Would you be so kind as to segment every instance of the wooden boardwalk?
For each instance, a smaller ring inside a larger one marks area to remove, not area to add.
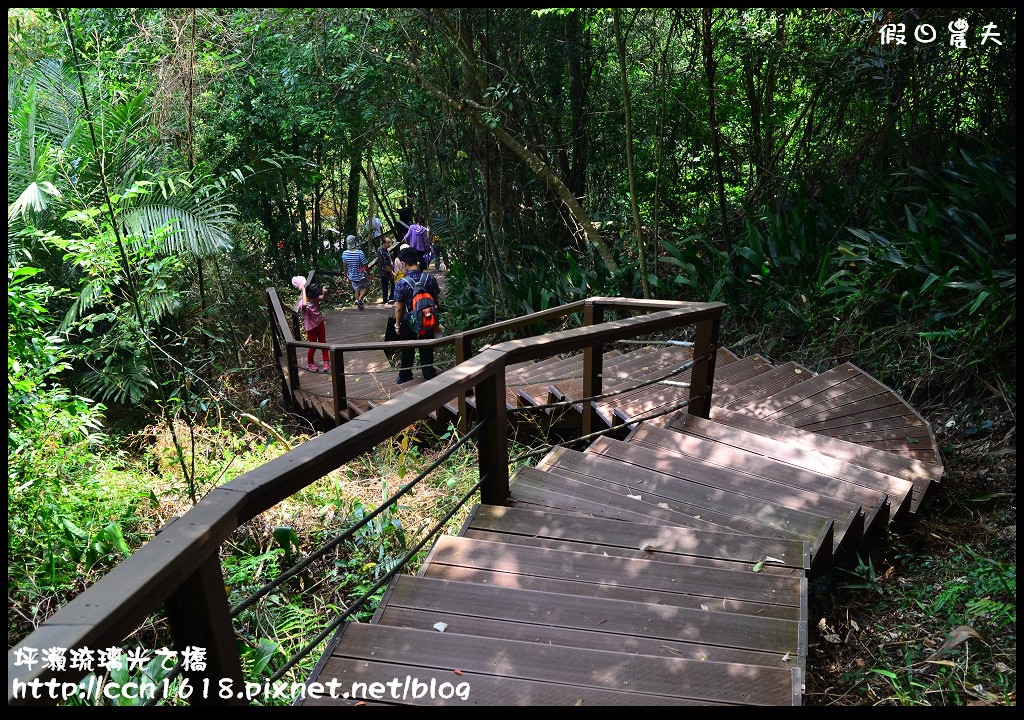
[[[807,671],[808,579],[831,568],[839,555],[850,556],[884,541],[891,523],[914,517],[929,487],[943,476],[937,446],[928,424],[891,390],[848,362],[818,375],[792,362],[776,366],[760,355],[744,357],[719,349],[710,418],[670,411],[685,395],[686,370],[675,375],[673,383],[637,384],[682,364],[691,355],[687,346],[651,346],[605,354],[602,391],[622,390],[595,403],[596,414],[610,431],[582,451],[555,447],[533,467],[520,467],[510,480],[511,497],[504,506],[476,506],[457,536],[439,537],[416,576],[398,576],[390,583],[370,623],[345,623],[335,636],[308,681],[337,681],[342,688],[388,682],[376,697],[306,699],[304,704],[475,705],[800,705]],[[581,423],[581,357],[572,355],[511,367],[506,376],[507,406],[521,411],[509,417],[565,426]],[[383,352],[345,355],[350,416],[405,392]],[[389,306],[327,312],[328,341],[381,340]],[[299,397],[312,408],[332,387],[327,375],[302,372]]]

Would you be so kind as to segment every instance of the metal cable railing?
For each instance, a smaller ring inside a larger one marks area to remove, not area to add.
[[[534,411],[540,409],[559,408],[578,405],[583,402],[601,400],[629,393],[655,384],[668,382],[668,378],[692,368],[697,361],[705,358],[690,359],[682,365],[667,372],[655,378],[624,388],[584,398],[567,400],[558,402],[519,408],[508,408],[507,413],[511,414]],[[679,386],[689,387],[688,383],[684,384],[680,383]]]
[[[569,447],[583,441],[621,431],[622,426],[612,426],[559,443],[549,443],[539,448],[521,454],[509,460],[509,464],[512,465],[523,460],[549,452],[554,448],[563,447]],[[689,405],[692,400],[688,398],[673,405],[667,409],[641,419],[633,418],[623,425],[630,427],[643,420],[651,420],[672,413]],[[701,395],[693,399],[702,399]]]
[[[413,487],[451,456],[457,450],[478,433],[484,423],[478,423],[448,448],[423,471],[408,483],[402,486],[397,492],[378,507],[355,524],[323,545],[321,549],[307,556],[286,571],[251,594],[247,598],[229,610],[232,617],[256,603],[262,597],[297,575],[304,569],[346,540],[350,539],[356,532],[393,505],[402,497],[411,491]]]
[[[419,552],[436,533],[440,531],[455,514],[477,491],[489,477],[485,474],[471,487],[445,516],[431,527],[430,531],[387,572],[333,621],[317,634],[313,640],[298,651],[266,681],[272,684],[279,680],[293,667],[323,642],[365,602],[394,577],[400,569]]]

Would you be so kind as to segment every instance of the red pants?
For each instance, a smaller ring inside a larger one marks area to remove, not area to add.
[[[307,338],[309,342],[326,343],[326,336],[325,323],[321,323],[311,330],[307,330]],[[309,348],[307,355],[307,364],[314,364],[315,348]],[[323,363],[329,363],[329,354],[327,349],[322,349]]]

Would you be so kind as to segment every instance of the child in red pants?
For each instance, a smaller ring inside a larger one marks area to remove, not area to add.
[[[309,342],[326,343],[326,335],[325,324],[321,313],[320,306],[325,294],[324,289],[316,283],[311,283],[307,288],[304,284],[301,288],[301,296],[296,309],[302,314],[304,327]],[[314,362],[315,348],[308,348],[306,369],[311,372],[319,372]],[[328,351],[325,347],[322,351],[323,363],[323,372],[330,372],[330,367]]]

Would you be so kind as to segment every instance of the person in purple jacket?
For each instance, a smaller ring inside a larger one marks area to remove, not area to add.
[[[430,230],[425,224],[425,215],[421,212],[417,217],[416,222],[411,225],[404,239],[418,254],[418,265],[421,270],[426,270],[426,257],[431,248],[430,235]]]

